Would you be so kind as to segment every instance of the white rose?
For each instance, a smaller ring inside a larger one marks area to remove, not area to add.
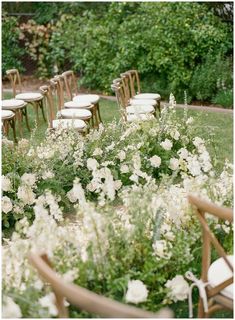
[[[175,140],[179,140],[180,134],[176,129],[175,131],[173,131],[170,133],[171,137]]]
[[[171,150],[172,146],[173,146],[172,142],[168,139],[165,139],[164,141],[159,144],[161,145],[163,149],[167,150]]]
[[[67,196],[69,200],[71,203],[75,203],[77,200],[77,198],[75,194],[74,193],[73,187],[68,193],[67,191]]]
[[[42,179],[46,180],[47,179],[53,178],[55,176],[53,172],[49,171],[47,171],[42,174]]]
[[[21,177],[21,181],[25,184],[29,186],[33,186],[34,185],[36,181],[36,177],[35,174],[30,174],[26,173]]]
[[[179,158],[186,159],[188,156],[188,150],[184,148],[182,148],[176,153],[181,157]]]
[[[126,165],[121,165],[120,170],[121,173],[128,173],[129,171],[129,167]]]
[[[23,202],[24,205],[30,205],[34,203],[35,201],[35,194],[29,186],[20,186],[18,189],[17,195],[19,199]]]
[[[193,144],[197,147],[201,147],[199,146],[204,145],[204,140],[199,137],[195,137],[193,140]]]
[[[170,289],[169,296],[174,302],[179,301],[177,300],[182,301],[186,299],[189,291],[189,286],[187,282],[185,280],[182,275],[176,275],[172,280],[168,280],[165,285],[166,287]]]
[[[11,201],[9,197],[5,196],[3,196],[1,202],[2,210],[5,214],[6,213],[10,212],[13,208],[12,202]]]
[[[91,171],[93,171],[97,169],[99,165],[96,159],[90,158],[87,160],[87,168]]]
[[[154,168],[158,168],[161,164],[161,158],[159,156],[155,155],[149,159],[151,164]]]
[[[121,160],[119,161],[123,161],[126,157],[126,155],[125,151],[121,150],[117,155],[117,157]]]
[[[121,180],[116,180],[115,182],[114,180],[115,190],[119,190],[122,186],[122,184]]]
[[[179,160],[175,158],[171,158],[170,161],[169,168],[172,170],[177,170],[179,166]]]
[[[96,148],[93,153],[93,156],[101,156],[103,154],[103,150],[100,148]]]
[[[10,179],[3,175],[2,175],[1,179],[2,185],[1,184],[2,190],[3,191],[7,192],[11,190],[11,183]]]
[[[15,303],[11,297],[5,297],[3,298],[2,311],[2,317],[5,318],[21,318],[22,316],[21,310],[19,306]]]
[[[129,179],[134,182],[137,183],[138,183],[138,179],[139,181],[138,175],[134,174],[132,174]]]
[[[146,287],[142,281],[138,280],[130,280],[128,283],[128,289],[126,295],[126,302],[129,302],[137,304],[141,302],[147,301],[148,291]]]

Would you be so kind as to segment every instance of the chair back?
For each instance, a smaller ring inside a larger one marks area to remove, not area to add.
[[[18,92],[22,92],[22,85],[20,75],[18,70],[16,69],[10,69],[6,71],[6,73],[10,81],[12,87],[13,93],[13,97],[15,97],[17,93],[17,91],[18,89]]]
[[[39,88],[42,94],[45,96],[46,100],[46,108],[49,114],[49,127],[52,128],[52,123],[55,118],[55,113],[56,111],[55,104],[53,96],[53,90],[55,90],[55,88],[53,84],[51,83],[50,85],[46,85],[42,86]]]
[[[64,80],[66,92],[67,97],[69,101],[72,101],[73,99],[74,94],[75,96],[78,95],[78,89],[76,79],[73,71],[71,70],[70,70],[63,73],[62,72],[62,76]]]
[[[61,110],[64,106],[64,86],[63,77],[60,75],[58,75],[51,79],[50,78],[50,82],[55,89],[56,98],[58,109],[59,110]]]
[[[125,72],[126,73],[121,73],[120,75],[124,84],[125,90],[126,100],[127,98],[128,104],[132,96],[131,92],[130,81],[129,74]]]
[[[118,105],[120,109],[122,116],[126,122],[127,117],[126,114],[127,100],[126,102],[125,88],[122,79],[115,79],[113,82],[113,84],[111,86],[112,91],[115,93]]]
[[[227,220],[232,223],[233,219],[233,213],[232,209],[227,208],[223,208],[202,199],[189,194],[188,198],[189,202],[194,206],[196,214],[201,224],[202,228],[202,237],[203,241],[202,250],[202,267],[201,278],[204,282],[208,282],[208,270],[210,266],[211,262],[211,246],[212,244],[219,256],[223,258],[231,271],[233,272],[233,267],[227,257],[226,253],[214,234],[210,229],[208,224],[206,220],[205,213],[208,213],[218,218],[223,220]],[[210,290],[210,294],[214,295],[218,293],[233,282],[233,276],[231,278],[223,282],[219,286],[214,287]]]
[[[131,97],[135,96],[135,95],[140,93],[141,91],[140,86],[140,82],[138,72],[137,70],[129,70],[125,72],[129,77],[130,86],[131,92]]]
[[[82,287],[70,283],[66,283],[53,269],[47,255],[39,255],[32,252],[29,256],[29,261],[37,270],[39,274],[43,279],[45,281],[50,284],[55,295],[56,299],[56,303],[60,318],[68,318],[68,313],[67,309],[64,305],[64,297],[70,303],[87,312],[106,317],[121,318],[169,318],[173,316],[172,312],[167,308],[163,309],[156,313],[149,312],[138,308],[132,307],[97,294],[90,291]]]

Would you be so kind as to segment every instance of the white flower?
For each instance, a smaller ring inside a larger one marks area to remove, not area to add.
[[[57,316],[58,314],[58,310],[55,303],[55,297],[54,293],[51,292],[45,296],[39,299],[39,303],[42,307],[47,308],[48,308],[49,314],[53,316]]]
[[[172,131],[170,133],[171,137],[175,140],[179,140],[180,134],[177,130]]]
[[[154,251],[154,255],[160,258],[169,259],[171,256],[171,251],[170,253],[167,247],[167,242],[164,240],[156,240],[152,245],[152,247]]]
[[[126,295],[126,302],[129,302],[137,304],[141,302],[147,301],[148,291],[146,287],[142,281],[138,280],[130,280],[128,283],[128,289]]]
[[[166,287],[170,289],[169,296],[169,298],[173,300],[174,302],[178,301],[182,301],[186,299],[189,291],[189,286],[187,282],[185,280],[182,275],[176,275],[172,280],[168,280],[165,285]]]
[[[115,190],[119,190],[122,186],[122,184],[121,180],[116,180],[115,182],[114,180]]]
[[[100,148],[96,148],[93,153],[92,155],[95,156],[101,156],[103,154],[103,150]]]
[[[34,185],[36,181],[36,177],[35,174],[30,174],[26,173],[21,177],[21,181],[25,184],[29,186],[33,186]]]
[[[46,180],[47,179],[53,178],[55,176],[53,172],[49,171],[45,171],[42,175],[42,179]]]
[[[71,283],[75,280],[78,275],[78,271],[77,269],[73,269],[68,271],[64,274],[63,273],[63,278],[66,282]]]
[[[172,170],[177,170],[179,166],[179,160],[175,158],[171,158],[170,161],[169,168]]]
[[[106,147],[106,151],[110,151],[114,149],[115,145],[115,143],[113,142],[108,146]]]
[[[11,201],[9,197],[5,196],[3,196],[1,202],[2,211],[5,213],[6,213],[10,212],[13,208],[12,202]]]
[[[125,151],[121,150],[117,155],[117,157],[121,160],[119,161],[123,161],[126,157],[126,155]]]
[[[192,124],[194,121],[193,117],[189,117],[186,122],[187,126],[189,124]]]
[[[11,297],[5,297],[3,298],[2,311],[2,317],[5,318],[21,318],[22,316],[21,310],[19,306],[15,303]]]
[[[130,171],[128,165],[123,164],[122,166],[121,164],[120,171],[122,173],[128,173]]]
[[[172,146],[173,146],[172,142],[168,139],[165,139],[164,141],[159,144],[161,145],[163,149],[167,150],[171,150]]]
[[[137,183],[138,183],[138,178],[139,180],[138,175],[134,174],[132,174],[129,179],[134,182]]]
[[[195,137],[193,140],[193,143],[197,148],[202,146],[203,144],[204,146],[204,140],[199,137]]]
[[[1,181],[2,185],[1,183],[2,191],[3,191],[7,192],[11,190],[11,183],[10,179],[3,175],[2,174]]]
[[[155,155],[149,159],[150,162],[153,167],[158,168],[161,164],[161,158],[159,156]]]
[[[88,158],[87,161],[87,168],[91,171],[95,171],[98,167],[99,165],[96,159],[90,158]]]
[[[20,186],[18,189],[17,194],[18,198],[22,201],[24,205],[30,205],[34,203],[35,201],[35,193],[33,193],[32,189],[28,186]]]
[[[177,153],[180,157],[180,158],[185,159],[188,157],[188,150],[186,148],[182,148],[180,149],[179,149]]]

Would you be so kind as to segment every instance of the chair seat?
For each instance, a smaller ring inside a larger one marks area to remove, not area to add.
[[[131,104],[129,105],[150,105],[155,106],[156,104],[156,100],[152,99],[130,99],[129,103]]]
[[[80,94],[82,95],[78,95],[73,98],[73,101],[78,102],[89,102],[95,104],[99,102],[100,97],[98,95],[92,94]]]
[[[87,108],[89,109],[93,107],[92,103],[89,101],[68,101],[70,102],[66,102],[64,105],[65,108]]]
[[[233,274],[226,263],[223,258],[219,258],[210,265],[208,272],[208,280],[212,288],[218,285],[233,276]],[[228,298],[233,299],[233,284],[231,284],[221,291],[221,294]],[[233,257],[232,255],[227,257],[229,261],[233,266]]]
[[[16,95],[15,98],[15,99],[19,99],[29,102],[33,101],[37,101],[43,99],[43,95],[40,93],[29,92],[25,93],[21,93]]]
[[[2,109],[6,109],[9,110],[22,107],[25,105],[25,101],[21,100],[11,99],[5,99],[7,100],[3,100],[1,101],[2,107]]]
[[[15,116],[14,112],[13,112],[9,110],[2,110],[1,112],[1,116],[2,120],[5,120],[13,118]]]
[[[153,113],[154,111],[154,107],[151,105],[131,105],[126,108],[127,113],[130,114],[140,114]]]
[[[83,119],[87,119],[91,118],[92,114],[89,110],[85,109],[74,109],[70,108],[72,109],[63,109],[59,111],[57,115],[63,118],[69,119],[74,118]]]
[[[159,94],[155,93],[141,93],[136,95],[132,98],[137,99],[149,99],[160,100],[161,98],[161,96]]]
[[[53,128],[59,128],[57,127],[68,128],[73,128],[81,130],[81,129],[85,129],[86,125],[86,124],[83,120],[77,119],[76,120],[70,119],[59,119],[57,120],[53,120],[52,125]]]
[[[154,119],[154,116],[151,114],[127,114],[127,120],[128,122],[137,121],[148,121],[146,120]]]

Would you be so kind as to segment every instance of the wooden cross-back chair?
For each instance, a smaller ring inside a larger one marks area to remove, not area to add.
[[[150,104],[146,105],[148,104],[130,105],[129,102],[128,95],[126,90],[125,83],[123,78],[118,78],[113,80],[113,85],[112,83],[111,88],[115,93],[117,100],[122,116],[124,120],[129,122],[134,121],[140,121],[147,120],[152,117],[154,112],[154,107]]]
[[[50,81],[55,87],[56,97],[58,108],[58,112],[57,116],[61,118],[68,119],[80,119],[86,121],[90,126],[90,119],[94,128],[94,107],[95,106],[90,103],[80,103],[72,101],[68,102],[64,102],[64,81],[62,76],[58,75],[51,79]]]
[[[82,94],[78,93],[78,90],[77,83],[73,70],[69,70],[62,73],[62,74],[65,84],[66,91],[67,97],[69,101],[72,100],[75,102],[85,102],[94,105],[94,108],[96,123],[97,128],[99,124],[100,123],[102,122],[100,111],[99,101],[100,99],[99,95],[93,94]]]
[[[48,108],[49,118],[49,128],[54,129],[60,127],[67,129],[65,128],[73,128],[77,130],[82,133],[86,133],[87,126],[85,122],[83,120],[79,119],[71,119],[73,118],[65,119],[56,119],[56,117],[58,110],[56,107],[55,101],[53,95],[53,91],[57,91],[57,86],[55,82],[51,81],[50,85],[45,85],[40,87],[40,89],[44,96],[45,96]]]
[[[214,234],[210,229],[206,220],[205,214],[208,213],[222,220],[233,221],[233,213],[232,209],[218,207],[218,206],[189,194],[188,198],[189,202],[194,206],[196,214],[202,226],[202,238],[203,242],[202,251],[202,261],[201,280],[205,283],[209,282],[205,289],[208,303],[208,312],[204,310],[203,302],[202,298],[199,299],[198,312],[198,317],[203,318],[211,316],[215,312],[224,309],[233,310],[233,273],[232,256],[228,256]],[[215,261],[211,264],[211,246],[213,246],[220,258]]]
[[[56,304],[60,318],[68,318],[69,314],[67,309],[64,305],[64,299],[81,310],[104,317],[113,318],[170,318],[174,316],[171,309],[165,308],[155,313],[150,312],[118,302],[92,292],[80,286],[65,282],[52,268],[52,266],[46,254],[40,255],[32,252],[29,256],[29,261],[37,270],[39,274],[46,283],[51,285],[51,286],[56,298]]]
[[[152,99],[156,101],[156,107],[160,114],[161,109],[160,104],[161,98],[160,94],[156,93],[143,93],[141,92],[139,75],[137,70],[129,70],[124,73],[124,75],[129,75],[129,84],[130,88],[131,98],[136,99]]]
[[[1,114],[2,127],[4,135],[8,136],[9,131],[9,127],[11,127],[13,131],[13,137],[15,142],[17,142],[16,134],[15,123],[15,117],[16,117],[14,112],[10,110],[3,110],[2,109]]]
[[[13,93],[13,95],[15,99],[23,100],[28,103],[32,105],[35,109],[37,122],[39,122],[39,109],[41,109],[44,121],[46,121],[43,104],[43,97],[40,93],[36,92],[22,92],[22,83],[20,75],[18,70],[16,69],[11,69],[6,71],[6,73],[10,81],[12,87]],[[18,94],[16,93],[19,92]]]

